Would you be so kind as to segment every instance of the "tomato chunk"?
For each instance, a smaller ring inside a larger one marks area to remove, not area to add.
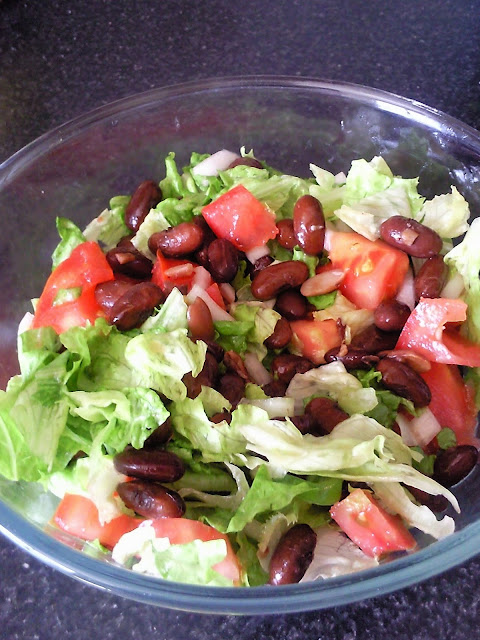
[[[458,444],[472,444],[478,447],[479,441],[474,436],[477,423],[477,411],[474,400],[474,389],[464,381],[457,366],[439,363],[431,363],[431,369],[421,374],[430,389],[432,397],[429,408],[442,427],[448,427],[454,431]]]
[[[304,356],[316,364],[321,364],[325,362],[324,357],[325,353],[329,350],[340,345],[342,341],[342,333],[334,319],[328,319],[324,320],[302,320],[292,321],[290,324],[293,334],[292,340],[290,344],[290,350],[294,353]]]
[[[248,251],[256,247],[265,245],[267,241],[275,238],[278,232],[275,221],[275,214],[256,198],[243,185],[238,185],[222,195],[211,203],[202,208],[202,214],[210,227],[218,237],[229,240],[234,246],[243,251]]]
[[[190,290],[194,276],[194,270],[198,265],[188,260],[167,258],[159,251],[157,253],[157,259],[153,267],[151,281],[161,288],[164,293],[169,293],[171,289],[177,287],[185,287]]]
[[[59,334],[74,326],[84,326],[88,323],[93,324],[97,318],[103,315],[103,311],[95,298],[94,290],[96,285],[114,279],[114,274],[98,244],[94,242],[86,242],[77,246],[68,258],[61,262],[49,276],[36,307],[32,328],[36,328],[50,326]],[[58,301],[57,296],[70,290],[74,294],[72,299],[64,302]]]
[[[465,321],[467,308],[466,303],[459,299],[436,298],[432,299],[422,298],[410,315],[400,335],[397,345],[397,349],[411,349],[432,362],[462,365],[472,367],[480,367],[480,346],[468,340],[459,334],[457,330],[444,326],[448,323],[457,323]]]
[[[53,523],[60,529],[83,540],[91,541],[98,539],[103,546],[112,549],[118,541],[122,535],[138,527],[143,519],[123,514],[104,524],[100,524],[97,506],[90,499],[84,496],[72,494],[65,494],[59,505],[53,517]]]
[[[359,308],[374,309],[383,301],[395,296],[402,284],[407,273],[409,265],[408,256],[403,252],[389,246],[381,240],[371,241],[354,232],[337,232],[329,231],[327,245],[331,268],[345,271],[345,276],[339,288],[344,295]]]
[[[206,292],[210,297],[218,306],[224,310],[226,310],[225,302],[219,287],[217,283],[212,283],[206,290]]]
[[[391,515],[368,493],[361,489],[354,489],[347,497],[333,505],[330,510],[331,516],[350,539],[367,555],[371,557],[378,557],[386,553],[413,549],[416,545],[415,540],[398,516]]]

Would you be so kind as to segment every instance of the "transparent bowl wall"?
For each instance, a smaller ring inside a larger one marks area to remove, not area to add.
[[[3,389],[9,377],[18,371],[16,359],[16,329],[21,316],[30,309],[29,300],[40,292],[51,265],[51,253],[57,242],[55,216],[67,216],[81,226],[105,208],[111,195],[130,193],[145,178],[160,179],[164,174],[164,155],[173,150],[180,165],[188,162],[191,151],[212,152],[222,148],[254,150],[257,156],[285,172],[308,176],[311,161],[333,172],[347,171],[352,159],[383,155],[395,173],[408,177],[420,176],[420,191],[428,197],[448,191],[454,183],[469,201],[473,217],[480,214],[480,136],[476,131],[433,109],[393,95],[358,86],[294,78],[250,77],[205,81],[164,88],[119,101],[77,119],[41,137],[0,166],[0,207],[4,227],[0,240],[1,279],[0,296],[0,381]],[[0,530],[25,550],[62,571],[94,585],[143,602],[190,611],[258,614],[316,609],[351,602],[407,586],[467,560],[480,549],[480,477],[477,471],[455,490],[462,507],[455,534],[444,541],[430,543],[420,536],[420,551],[361,573],[310,584],[248,589],[212,589],[176,584],[138,575],[77,551],[75,541],[44,530],[54,505],[49,497],[26,485],[0,481]]]

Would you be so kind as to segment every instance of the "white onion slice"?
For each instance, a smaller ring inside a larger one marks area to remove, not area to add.
[[[338,288],[339,285],[342,281],[345,275],[344,271],[337,269],[332,269],[332,270],[321,272],[306,280],[302,285],[300,289],[301,294],[306,297],[321,295],[329,293]]]
[[[270,251],[267,245],[260,245],[262,246],[255,247],[244,253],[248,260],[253,264],[259,259],[267,255],[270,255]]]
[[[192,304],[199,296],[207,305],[211,313],[214,322],[221,321],[232,321],[235,319],[228,313],[213,301],[211,297],[207,294],[205,290],[198,285],[193,285],[186,297],[187,304]]]
[[[262,386],[270,383],[274,379],[268,371],[259,360],[256,354],[248,352],[245,355],[244,360],[245,366],[250,377],[257,385]]]
[[[410,268],[409,268],[406,275],[404,280],[396,296],[397,301],[407,305],[412,311],[415,306],[415,298],[414,279],[413,274]]]
[[[206,290],[212,283],[212,279],[210,273],[205,268],[201,266],[197,266],[195,269],[194,278],[193,276],[192,286],[198,285],[201,289]]]
[[[396,420],[400,428],[402,438],[407,446],[417,446],[424,447],[440,432],[441,426],[431,411],[426,407],[420,415],[409,420],[398,414]]]
[[[236,294],[235,290],[231,284],[227,283],[220,283],[219,288],[224,299],[226,303],[230,304],[234,302],[235,300]]]
[[[222,150],[218,151],[202,161],[192,169],[192,173],[196,175],[207,176],[216,176],[221,171],[226,170],[233,161],[240,157],[239,155],[223,148]]]

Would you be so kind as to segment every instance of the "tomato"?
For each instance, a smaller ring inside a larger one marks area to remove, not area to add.
[[[36,307],[32,328],[36,328],[50,326],[59,334],[74,326],[84,326],[88,323],[93,324],[103,313],[95,298],[94,290],[96,285],[114,278],[113,272],[98,244],[94,242],[84,242],[76,247],[68,258],[63,261],[57,266],[48,279]],[[58,294],[66,290],[80,288],[79,295],[75,299],[58,304],[54,304]]]
[[[183,259],[174,259],[165,257],[158,250],[157,258],[152,271],[152,282],[158,286],[167,294],[173,287],[187,287],[188,290],[191,287],[194,275],[194,270],[197,265],[189,260]],[[186,267],[183,269],[180,267]]]
[[[112,549],[121,537],[139,526],[143,519],[123,514],[102,525],[99,520],[98,507],[88,498],[80,495],[66,494],[59,504],[53,518],[54,524],[62,530],[81,539],[88,541],[98,540],[105,547]]]
[[[206,292],[210,297],[218,306],[224,310],[226,310],[225,302],[219,287],[217,283],[212,283],[206,290]]]
[[[458,444],[472,444],[478,447],[478,440],[473,436],[477,423],[477,411],[474,400],[474,391],[472,387],[465,383],[457,366],[439,363],[431,363],[431,370],[421,373],[422,377],[428,385],[432,395],[432,399],[429,408],[432,412],[442,427],[448,427],[455,432]]]
[[[394,297],[401,286],[407,273],[409,265],[408,256],[403,252],[389,246],[381,240],[371,241],[354,232],[335,232],[329,231],[327,246],[332,269],[339,269],[345,272],[345,276],[339,288],[344,295],[359,308],[374,309],[384,300]]]
[[[226,542],[227,554],[224,560],[213,567],[217,572],[239,585],[241,573],[241,567],[237,557],[232,548],[228,536],[212,527],[203,523],[185,518],[165,518],[153,520],[153,524],[157,537],[168,538],[171,544],[185,544],[197,539],[199,540],[206,541],[221,539]]]
[[[324,320],[299,320],[290,322],[293,335],[290,345],[290,350],[307,358],[316,364],[320,364],[324,363],[324,356],[327,351],[340,345],[342,341],[342,333],[335,319],[328,319]]]
[[[445,327],[446,323],[456,323],[465,321],[467,308],[466,303],[458,299],[437,298],[433,299],[422,298],[410,315],[400,335],[397,345],[397,349],[411,349],[430,361],[439,363],[463,365],[471,367],[480,367],[480,345],[475,344],[460,335],[456,329]]]
[[[400,517],[388,514],[370,494],[361,489],[355,489],[347,497],[333,505],[330,510],[330,514],[340,527],[353,542],[358,545],[365,554],[371,557],[378,557],[385,553],[413,549],[416,545],[415,540],[403,523]]]
[[[227,239],[236,247],[242,251],[248,251],[256,247],[265,245],[267,241],[275,238],[278,231],[276,226],[274,213],[258,200],[242,185],[238,185],[222,195],[211,203],[202,208],[202,214],[210,227],[219,238]]]

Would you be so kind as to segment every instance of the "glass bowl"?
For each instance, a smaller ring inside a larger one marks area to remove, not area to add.
[[[310,161],[333,172],[347,171],[352,159],[383,155],[395,173],[407,177],[420,176],[419,191],[428,197],[447,191],[450,184],[456,185],[470,203],[473,216],[480,215],[480,135],[475,130],[446,115],[416,102],[366,87],[311,79],[277,77],[241,77],[200,81],[158,89],[115,102],[65,124],[28,145],[0,166],[0,205],[5,227],[0,242],[1,269],[0,310],[1,323],[0,378],[2,389],[11,375],[17,373],[16,338],[17,324],[29,307],[29,300],[39,294],[51,266],[51,253],[57,242],[54,217],[67,216],[82,226],[104,209],[111,195],[130,192],[145,178],[160,179],[164,174],[164,156],[174,150],[180,166],[187,163],[191,151],[212,152],[225,148],[237,151],[242,145],[284,172],[308,176]],[[173,583],[139,575],[79,551],[73,539],[53,533],[47,524],[55,505],[50,496],[27,484],[0,481],[0,530],[11,540],[41,560],[67,574],[95,586],[138,601],[187,611],[244,614],[282,613],[326,608],[376,596],[416,583],[466,561],[480,550],[480,476],[477,468],[455,491],[462,507],[455,534],[440,542],[422,542],[420,551],[363,572],[309,584],[243,589],[209,588]]]

